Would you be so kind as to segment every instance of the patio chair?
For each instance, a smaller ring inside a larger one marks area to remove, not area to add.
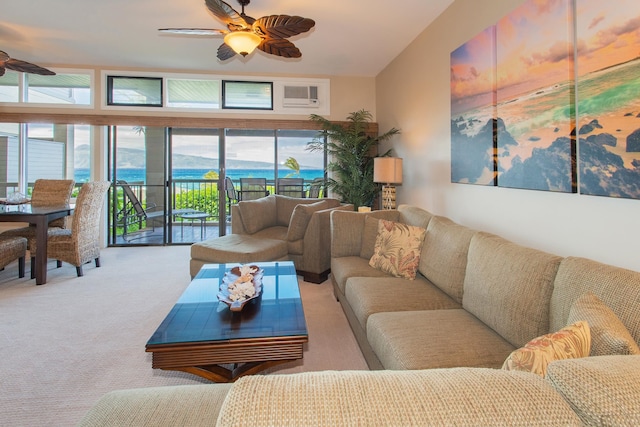
[[[324,185],[324,179],[322,178],[317,178],[312,181],[309,190],[308,198],[319,198],[320,196],[321,191]]]
[[[292,197],[300,198],[304,197],[304,178],[280,178],[277,182],[277,194]]]
[[[122,188],[124,192],[124,196],[123,206],[117,214],[118,220],[123,226],[123,233],[122,237],[126,241],[129,226],[133,224],[141,224],[144,222],[150,222],[153,230],[155,230],[154,219],[164,219],[166,214],[164,209],[157,210],[159,205],[149,202],[144,207],[128,182],[123,180],[117,180],[116,184]]]
[[[240,178],[240,201],[253,200],[261,198],[269,195],[269,192],[267,190],[266,178]]]
[[[36,207],[41,206],[52,206],[65,205],[69,204],[72,192],[75,184],[74,180],[39,179],[35,181],[31,198],[31,205]],[[0,238],[9,237],[23,237],[27,239],[27,249],[35,251],[36,239],[36,226],[29,226],[11,229],[0,234]],[[65,230],[68,226],[68,216],[54,220],[49,223],[49,229],[56,228]]]
[[[48,233],[47,253],[48,258],[57,259],[59,268],[62,262],[66,262],[75,266],[78,277],[83,276],[82,266],[94,259],[96,267],[100,267],[100,235],[101,215],[104,205],[105,195],[111,184],[107,181],[96,181],[83,184],[77,197],[71,229],[50,229]]]
[[[231,212],[231,205],[239,202],[239,195],[235,188],[234,184],[231,178],[227,177],[225,179],[225,192],[227,200],[227,217],[230,218]]]

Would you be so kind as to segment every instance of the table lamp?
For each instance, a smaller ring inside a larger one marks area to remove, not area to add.
[[[394,184],[402,184],[402,158],[392,157],[376,157],[374,160],[374,182],[384,184],[382,190],[382,204],[384,210],[396,209],[396,190]]]

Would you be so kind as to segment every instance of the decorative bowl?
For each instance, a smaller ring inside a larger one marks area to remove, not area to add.
[[[257,266],[253,265],[249,266],[252,272],[247,277],[247,272],[243,276],[242,268],[246,271],[247,267],[236,267],[225,273],[217,296],[220,301],[227,305],[232,312],[238,312],[242,310],[247,303],[259,297],[262,290],[262,284],[263,270]]]

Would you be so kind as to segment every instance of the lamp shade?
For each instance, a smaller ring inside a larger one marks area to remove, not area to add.
[[[402,184],[402,158],[392,157],[376,157],[374,160],[374,175],[373,180],[378,183],[393,184]]]
[[[262,41],[261,37],[251,31],[233,31],[225,35],[224,42],[229,46],[237,53],[245,56],[251,53]]]

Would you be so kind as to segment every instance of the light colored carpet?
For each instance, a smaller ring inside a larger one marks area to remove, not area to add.
[[[75,268],[66,264],[56,270],[54,261],[49,263],[47,285],[37,286],[33,280],[17,278],[17,262],[0,272],[0,426],[74,426],[100,397],[108,391],[127,388],[206,383],[204,379],[184,373],[151,369],[151,355],[143,350],[147,341],[189,283],[188,268],[189,246],[161,247],[107,248],[102,251],[100,269],[91,264],[84,267],[85,276],[75,277]],[[270,374],[325,370],[368,369],[340,306],[333,297],[330,281],[318,285],[299,281],[309,334],[309,341],[302,360],[281,365],[270,370]]]

